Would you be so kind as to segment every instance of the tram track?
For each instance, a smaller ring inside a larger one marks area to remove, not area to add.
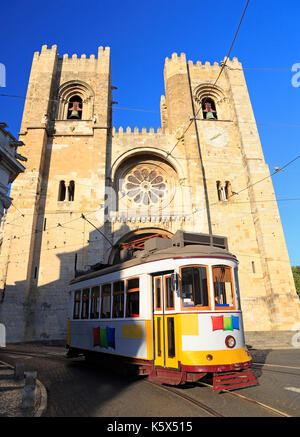
[[[154,382],[153,381],[145,380],[144,382],[148,384],[150,384],[158,388],[158,389],[166,391],[175,394],[182,399],[189,402],[198,407],[203,411],[209,414],[210,416],[215,417],[225,417],[222,414],[205,404],[197,400],[192,397],[179,392],[177,389]]]
[[[223,414],[211,407],[189,395],[184,394],[177,389],[176,388],[164,385],[145,379],[144,382],[150,384],[158,389],[170,392],[184,400],[193,404],[212,417],[226,417]],[[65,362],[69,361],[66,356],[59,353],[54,353],[31,351],[27,352],[23,350],[21,351],[17,349],[6,348],[0,351],[3,353],[3,360],[5,354],[10,355],[31,357]],[[286,413],[263,403],[255,400],[239,393],[238,393],[224,389],[222,391],[225,395],[234,397],[262,408],[267,411],[280,417],[294,417]],[[263,367],[265,372],[266,371],[288,375],[298,376],[298,374],[274,369],[274,368],[300,370],[300,367],[286,366],[274,364],[257,363],[253,363],[253,367],[258,368]],[[195,384],[207,387],[212,389],[214,385],[201,381],[199,381]]]
[[[67,357],[63,355],[60,354],[32,352],[20,351],[16,349],[10,349],[6,348],[0,351],[1,352],[8,355],[9,356],[10,354],[15,355],[26,356],[34,358],[52,359],[55,360],[66,361]]]
[[[243,400],[254,405],[256,405],[272,413],[272,414],[276,414],[280,417],[294,417],[284,412],[274,408],[261,402],[255,400],[244,395],[237,393],[224,389],[223,388],[222,392],[227,395]],[[201,381],[199,381],[196,383],[206,387],[213,388],[212,384],[205,383]]]
[[[256,369],[263,368],[264,371],[275,373],[278,373],[286,375],[298,376],[300,377],[300,367],[286,366],[274,364],[260,363],[254,363],[253,362],[252,367]],[[293,369],[297,371],[298,370],[299,372],[297,373],[282,370],[278,370],[279,367],[281,369]],[[275,367],[277,370],[273,368]]]

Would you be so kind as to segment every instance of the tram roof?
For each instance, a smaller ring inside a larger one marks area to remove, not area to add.
[[[183,247],[170,247],[165,249],[157,250],[154,253],[141,251],[140,256],[131,259],[117,264],[102,268],[102,269],[84,274],[74,278],[70,283],[71,284],[84,281],[98,276],[102,276],[119,270],[123,270],[127,268],[144,264],[150,262],[167,259],[197,257],[229,258],[237,259],[235,255],[230,252],[226,249],[214,247],[215,246],[199,245],[187,245]]]

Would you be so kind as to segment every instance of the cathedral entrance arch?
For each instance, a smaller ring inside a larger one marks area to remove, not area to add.
[[[129,249],[133,251],[143,249],[144,242],[151,238],[155,236],[162,238],[172,238],[173,234],[170,232],[160,228],[145,228],[132,231],[126,234],[120,238],[111,251],[108,262],[110,264],[118,264],[121,260],[121,251],[125,249]]]

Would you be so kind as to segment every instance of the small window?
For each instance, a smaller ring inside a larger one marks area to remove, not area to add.
[[[105,319],[106,318],[110,318],[111,316],[111,284],[103,284],[101,290],[101,318]]]
[[[60,181],[59,186],[58,201],[64,201],[66,196],[66,190],[65,181]]]
[[[207,271],[206,267],[202,266],[192,266],[188,267],[181,268],[182,280],[182,297],[183,307],[208,307],[209,303],[208,296]]]
[[[172,317],[168,317],[167,320],[167,324],[168,344],[168,357],[171,358],[175,357],[175,337],[174,318]]]
[[[166,304],[166,308],[167,310],[174,309],[174,292],[172,288],[171,276],[167,276],[166,278],[165,276],[165,288]]]
[[[67,118],[70,119],[81,119],[82,117],[82,98],[76,95],[69,99],[68,111]]]
[[[127,281],[126,300],[126,317],[139,317],[139,278],[134,278]]]
[[[74,201],[75,189],[75,183],[73,180],[69,182],[68,189],[68,200],[70,201]]]
[[[231,191],[231,187],[230,182],[226,181],[225,185],[223,185],[221,181],[217,181],[216,185],[217,185],[218,200],[221,201],[227,201],[229,196],[231,196],[232,192]]]
[[[228,181],[226,181],[225,184],[225,192],[226,200],[230,199],[232,196],[231,183]]]
[[[202,106],[203,118],[206,119],[215,119],[219,118],[217,116],[216,107],[213,99],[209,98],[204,98],[202,101]]]
[[[80,290],[76,290],[74,294],[74,302],[73,315],[73,319],[79,319],[80,313],[80,308],[81,292]]]
[[[215,305],[217,307],[231,307],[234,305],[233,288],[231,273],[231,267],[222,265],[217,266],[212,267],[214,287]]]
[[[81,319],[88,319],[89,317],[89,289],[84,289],[82,293],[82,304],[81,315]]]
[[[95,286],[97,287],[93,287],[91,291],[91,305],[90,318],[93,319],[98,319],[99,317],[99,296],[100,298],[99,286]]]
[[[161,310],[161,278],[159,277],[157,278],[155,278],[155,309],[157,310]]]
[[[113,284],[113,312],[112,317],[115,318],[123,318],[124,316],[124,281],[118,281]]]

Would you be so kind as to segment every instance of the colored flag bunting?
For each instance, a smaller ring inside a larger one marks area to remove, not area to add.
[[[231,330],[231,331],[235,329],[239,330],[239,318],[240,317],[231,315],[232,316],[225,316],[222,315],[218,316],[211,316],[212,322],[212,327],[213,331],[218,330]]]

